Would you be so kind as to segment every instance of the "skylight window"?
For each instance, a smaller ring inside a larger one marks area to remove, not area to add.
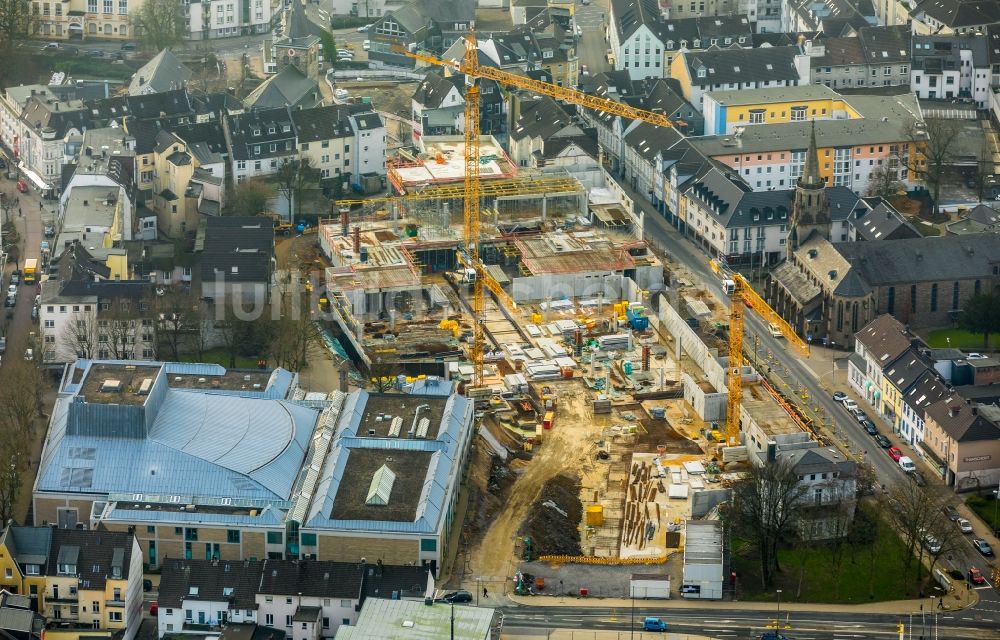
[[[386,465],[382,465],[373,475],[365,503],[370,506],[387,506],[396,477],[395,473],[390,470]]]

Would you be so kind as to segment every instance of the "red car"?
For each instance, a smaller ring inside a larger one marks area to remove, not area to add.
[[[23,179],[19,179],[16,184],[16,188],[20,193],[24,194],[28,193],[28,185]]]
[[[902,456],[902,451],[898,447],[892,446],[887,451],[888,455],[893,459],[891,460],[898,462]]]
[[[968,572],[968,578],[969,582],[975,585],[980,585],[985,584],[986,580],[978,568],[974,567],[971,567]]]

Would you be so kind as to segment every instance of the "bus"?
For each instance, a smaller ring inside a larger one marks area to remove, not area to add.
[[[36,282],[38,275],[38,263],[37,259],[26,259],[23,274],[23,279],[26,284],[31,284]]]

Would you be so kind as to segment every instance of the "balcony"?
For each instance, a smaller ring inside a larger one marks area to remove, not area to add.
[[[108,607],[125,608],[126,602],[122,600],[105,600],[105,606]]]

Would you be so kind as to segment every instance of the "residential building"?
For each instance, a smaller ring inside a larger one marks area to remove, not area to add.
[[[225,169],[225,163],[219,153],[211,151],[207,144],[199,142],[189,145],[177,135],[163,130],[158,134],[153,156],[153,199],[148,203],[157,216],[159,232],[170,238],[178,238],[197,229],[201,219],[206,216],[219,216],[223,205]]]
[[[974,0],[922,0],[910,8],[911,27],[914,34],[925,35],[935,34],[940,35],[985,33],[988,25],[1000,22],[1000,5],[994,2]]]
[[[32,600],[26,596],[14,594],[7,591],[0,591],[0,634],[11,640],[41,640],[45,631],[45,619],[32,609]]]
[[[137,166],[136,157],[136,139],[123,127],[89,128],[82,136],[71,163],[63,168],[61,193],[56,227],[59,234],[64,230],[78,232],[80,228],[68,229],[65,222],[68,204],[75,188],[92,187],[104,187],[103,200],[114,201],[119,221],[112,241],[120,235],[120,240],[151,239],[156,238],[156,219],[152,212],[139,211],[134,175],[148,175],[150,190],[152,183],[152,172],[149,167]],[[72,240],[74,236],[57,239],[52,253],[57,256],[64,248],[66,239]],[[84,224],[87,219],[85,215],[76,219],[78,223]]]
[[[986,37],[979,35],[926,36],[914,35],[912,41],[911,89],[921,99],[959,100],[974,103],[978,109],[987,109],[990,103],[992,74]]]
[[[41,611],[45,609],[45,591],[47,562],[51,544],[52,528],[30,527],[20,526],[9,522],[0,533],[0,580],[0,588],[8,592],[25,596],[30,600],[29,608],[34,611]]]
[[[662,150],[670,148],[682,139],[683,135],[674,128],[659,127],[645,122],[636,121],[631,123],[624,136],[624,155],[622,165],[622,177],[636,191],[647,196],[651,201],[654,191],[654,184],[657,180],[655,172],[657,157]]]
[[[236,624],[257,624],[285,630],[295,638],[332,638],[341,625],[355,624],[365,598],[383,595],[398,600],[415,600],[422,603],[424,598],[434,594],[434,576],[424,567],[303,560],[250,560],[246,561],[169,559],[162,564],[158,598],[159,609],[158,624],[159,637]]]
[[[193,2],[183,5],[183,15],[184,39],[196,41],[266,33],[272,28],[272,4],[266,0],[248,0],[244,2],[235,2],[231,0],[210,0],[206,2]]]
[[[444,52],[475,27],[475,2],[471,0],[446,1],[442,0],[413,0],[397,9],[386,10],[383,16],[374,22],[368,32],[370,41],[369,60],[377,66],[390,66],[412,68],[416,65],[414,59],[393,51],[394,46],[412,50],[424,50],[437,54]]]
[[[916,238],[921,236],[918,230],[890,204],[886,200],[879,199],[871,211],[859,218],[851,218],[849,239],[853,241],[872,241]]]
[[[959,491],[979,490],[984,487],[997,485],[1000,479],[1000,408],[995,404],[982,404],[967,400],[951,392],[948,396],[928,406],[925,411],[925,434],[920,446],[929,463],[945,483]]]
[[[716,47],[728,49],[733,48],[751,48],[753,35],[750,19],[745,15],[738,15],[673,19],[663,21],[663,28],[665,53],[663,66],[665,75],[669,76],[671,65],[675,56],[681,51],[695,52]]]
[[[81,135],[90,125],[89,111],[81,100],[58,100],[36,95],[28,98],[21,116],[22,126],[17,152],[23,172],[33,188],[45,195],[54,195],[59,192],[62,180],[62,165],[67,137]]]
[[[789,87],[810,83],[809,57],[796,46],[750,49],[708,50],[694,53],[682,52],[674,58],[670,70],[670,77],[678,80],[684,97],[704,115],[703,98],[708,91],[755,89],[774,87]]]
[[[393,600],[382,598],[371,598],[366,601],[355,625],[343,625],[336,634],[336,640],[361,640],[365,638],[391,638],[401,628],[407,628],[407,636],[416,640],[429,640],[437,638],[449,637],[455,640],[490,640],[497,625],[497,610],[486,607],[456,607],[441,603],[421,603],[404,600]]]
[[[910,49],[912,33],[906,24],[893,26],[870,26],[859,29],[858,38],[863,48],[866,60],[865,72],[868,81],[863,83],[859,77],[854,83],[855,87],[903,86],[909,83]]]
[[[660,10],[665,19],[679,19],[699,17],[731,16],[735,14],[753,12],[756,4],[763,4],[763,0],[759,2],[750,2],[730,0],[708,0],[704,2],[678,2],[660,6]]]
[[[387,172],[386,159],[386,129],[383,117],[376,111],[367,111],[353,114],[350,119],[352,128],[355,134],[351,163],[354,168],[353,175],[355,180],[352,184],[360,192],[364,191],[362,178],[373,176],[385,177]],[[345,153],[351,151],[345,147]]]
[[[928,369],[917,380],[904,395],[902,405],[902,411],[899,422],[898,435],[911,446],[916,446],[923,440],[925,429],[925,412],[927,407],[939,400],[949,393],[948,385],[942,380],[936,371]]]
[[[458,73],[446,75],[437,70],[430,70],[415,90],[411,100],[412,138],[414,144],[418,144],[421,136],[454,135],[464,133],[464,118],[465,102],[464,97],[465,75]],[[480,132],[503,139],[507,132],[506,114],[506,102],[497,81],[482,78],[479,82],[480,92]],[[510,99],[516,100],[516,95]]]
[[[228,170],[237,184],[248,178],[267,176],[275,174],[283,163],[293,160],[297,157],[296,136],[290,109],[287,106],[257,110],[226,117],[223,122],[230,166]]]
[[[310,109],[320,106],[323,102],[323,98],[316,80],[308,77],[294,65],[286,65],[277,72],[266,79],[245,97],[243,102],[247,108],[252,110],[259,109],[278,108],[287,106],[293,110]]]
[[[310,166],[319,172],[321,178],[335,178],[339,176],[346,176],[354,172],[355,168],[351,161],[351,146],[356,144],[354,131],[351,125],[351,114],[353,110],[368,108],[364,106],[359,107],[333,105],[304,110],[298,110],[291,113],[297,137],[300,159],[309,161]]]
[[[33,35],[49,40],[66,40],[96,38],[107,40],[125,40],[137,36],[130,23],[129,16],[140,10],[144,0],[106,0],[99,4],[97,0],[71,0],[67,3],[39,3],[31,5],[33,19],[30,25],[30,31]]]
[[[820,174],[829,185],[847,187],[858,194],[867,194],[873,171],[886,169],[897,172],[897,180],[907,188],[922,184],[918,175],[909,170],[909,159],[914,150],[912,130],[922,120],[916,98],[911,95],[883,96],[853,95],[844,100],[862,117],[845,120],[821,120],[744,127],[738,134],[702,137],[691,141],[705,155],[738,171],[754,190],[789,188],[801,173],[807,156],[804,142],[810,137],[810,129],[814,126],[820,160],[818,168]],[[815,116],[820,119],[824,114],[820,105]],[[811,107],[805,115],[811,119],[813,115]]]
[[[611,0],[608,18],[609,24],[607,36],[608,46],[615,56],[614,70],[626,70],[632,80],[665,77],[664,56],[666,35],[660,14],[659,5],[656,0]],[[682,46],[678,40],[678,47]]]
[[[53,274],[42,284],[39,304],[43,362],[50,364],[70,362],[79,357],[113,357],[147,361],[154,357],[155,339],[149,301],[153,295],[152,283],[147,280],[110,279],[113,270],[108,265],[124,261],[124,249],[110,249],[103,259],[95,257],[78,240],[65,247],[52,263]]]
[[[712,91],[704,93],[703,104],[706,135],[728,135],[748,126],[822,120],[856,119],[862,117],[851,105],[849,97],[845,97],[823,85],[802,85],[793,87]]]
[[[206,218],[198,230],[198,243],[201,247],[198,262],[198,277],[193,284],[199,288],[202,297],[222,305],[235,298],[261,306],[269,302],[274,268],[274,220],[260,216],[215,216]]]
[[[816,3],[805,0],[789,0],[781,6],[781,30],[786,32],[819,31],[831,36],[850,36],[862,28],[877,23],[874,2],[853,3],[846,0],[829,0],[823,3]]]
[[[537,160],[544,157],[546,144],[551,140],[570,137],[574,138],[584,136],[583,129],[564,107],[551,98],[542,97],[536,100],[527,100],[519,99],[516,109],[518,117],[512,122],[508,147],[511,160],[522,168],[537,164]]]
[[[147,563],[155,569],[167,558],[236,560],[314,557],[319,560],[425,565],[434,572],[449,552],[460,484],[466,471],[473,433],[473,404],[461,395],[379,395],[357,390],[349,395],[336,392],[307,406],[292,399],[302,397],[297,375],[286,370],[230,371],[213,364],[77,360],[63,377],[33,492],[35,521],[135,532]],[[402,423],[427,436],[410,438],[393,427]],[[122,466],[112,462],[125,458],[147,463]],[[92,469],[114,469],[114,473],[88,473]],[[399,417],[401,422],[380,419],[387,415]],[[80,455],[93,456],[82,467]],[[320,474],[304,473],[315,465]]]
[[[124,640],[133,640],[142,622],[143,566],[141,553],[135,537],[131,533],[57,528],[52,530],[46,574],[45,607],[43,613],[46,618],[62,620],[77,624],[80,628],[121,630]],[[86,474],[81,468],[77,473]]]
[[[0,137],[7,159],[16,164],[20,164],[20,147],[25,135],[26,123],[21,119],[28,101],[36,95],[43,100],[58,100],[57,96],[47,85],[22,85],[15,87],[7,87],[0,95]]]
[[[189,68],[180,62],[169,49],[164,49],[134,73],[128,88],[128,94],[133,96],[151,94],[183,89],[194,73]]]

